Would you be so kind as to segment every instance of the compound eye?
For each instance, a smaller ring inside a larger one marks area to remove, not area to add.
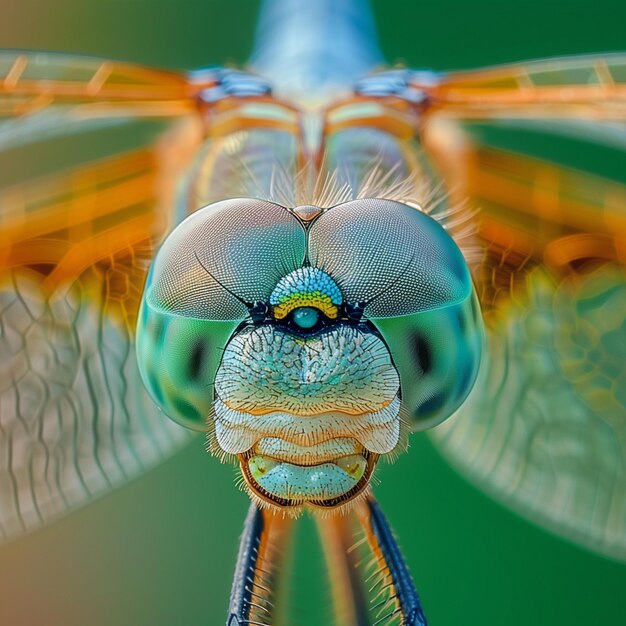
[[[292,314],[292,319],[297,326],[305,330],[313,328],[319,321],[320,317],[320,311],[312,307],[301,307],[295,309]]]
[[[212,411],[213,395],[211,391],[224,349],[240,323],[250,317],[257,324],[263,323],[269,311],[268,298],[281,277],[301,267],[306,254],[306,235],[298,219],[285,207],[262,200],[241,198],[218,202],[199,210],[180,224],[166,240],[156,256],[145,287],[137,329],[137,360],[142,378],[151,396],[165,414],[182,425],[201,431],[210,429],[207,417]]]
[[[281,276],[298,268],[305,257],[305,233],[297,219],[286,208],[267,201],[241,198],[222,201],[199,210],[181,223],[167,239],[155,258],[144,297],[149,305],[170,314],[187,318],[213,320],[243,320],[250,314],[262,314],[262,303],[266,303],[270,294]],[[246,303],[252,304],[251,312]]]
[[[368,319],[404,316],[449,305],[467,297],[472,288],[468,268],[459,249],[441,225],[421,211],[400,203],[383,199],[367,198],[337,205],[325,211],[310,227],[308,242],[308,258],[311,265],[332,277],[348,304],[363,303],[362,316]]]

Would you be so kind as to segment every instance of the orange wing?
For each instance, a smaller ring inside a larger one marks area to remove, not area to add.
[[[0,455],[5,461],[0,468],[0,537],[10,538],[60,515],[137,474],[188,440],[184,431],[160,416],[142,389],[135,362],[133,345],[134,323],[144,280],[153,252],[173,224],[177,185],[204,136],[203,124],[194,97],[211,82],[192,82],[182,75],[118,63],[67,56],[8,52],[0,54],[0,213]]]
[[[421,81],[418,73],[411,86],[426,93],[430,97],[432,109],[457,118],[489,120],[507,118],[555,118],[561,120],[565,118],[601,120],[624,120],[626,113],[626,54],[618,53],[599,56],[587,56],[558,58],[506,65],[480,70],[448,73],[444,75],[434,84],[428,81]]]
[[[204,74],[197,80],[191,80],[184,74],[153,69],[131,64],[63,54],[6,51],[0,53],[0,115],[22,115],[53,105],[88,105],[86,113],[92,113],[91,109],[100,109],[100,114],[112,115],[118,110],[133,108],[137,115],[174,115],[193,112],[195,106],[194,99],[202,90],[216,86],[216,80],[210,72]]]

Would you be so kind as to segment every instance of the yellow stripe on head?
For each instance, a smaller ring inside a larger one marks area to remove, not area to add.
[[[274,318],[283,319],[294,309],[302,307],[312,307],[317,309],[329,318],[337,319],[343,299],[339,288],[329,275],[317,268],[309,267],[302,267],[281,278],[270,297]]]

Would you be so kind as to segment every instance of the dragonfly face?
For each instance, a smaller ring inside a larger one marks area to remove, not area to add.
[[[238,458],[250,494],[261,502],[297,513],[303,504],[329,509],[345,504],[365,492],[378,458],[403,446],[409,422],[429,425],[446,419],[466,397],[475,379],[479,360],[482,328],[468,269],[457,246],[436,221],[412,207],[389,200],[363,199],[324,208],[311,206],[287,208],[274,203],[242,198],[215,203],[194,213],[175,230],[158,253],[144,293],[137,334],[137,351],[143,379],[162,411],[181,424],[209,432],[212,452]]]
[[[419,605],[398,549],[368,490],[376,462],[403,450],[409,430],[426,429],[457,413],[431,435],[434,442],[461,471],[520,512],[572,540],[617,559],[626,555],[624,348],[624,186],[622,182],[561,167],[513,149],[493,149],[475,131],[476,124],[521,126],[524,132],[546,131],[624,149],[626,62],[623,55],[548,60],[462,73],[430,74],[400,70],[340,85],[341,100],[328,102],[316,92],[288,102],[258,81],[222,69],[186,74],[82,58],[8,52],[0,55],[1,150],[28,164],[3,193],[0,290],[1,334],[0,440],[6,461],[0,469],[0,531],[9,538],[50,520],[136,475],[186,439],[154,406],[188,428],[207,431],[212,452],[238,462],[254,505],[246,527],[230,615],[236,622],[265,624],[272,604],[263,572],[275,573],[280,564],[273,550],[289,517],[305,507],[346,512],[349,516],[317,516],[345,571],[352,572],[349,525],[357,515],[378,558],[374,584],[391,591],[379,601],[392,612],[368,621],[386,624],[398,614],[407,624],[421,623]],[[451,206],[469,201],[470,209],[439,215],[397,191],[423,177],[447,189]],[[336,179],[343,192],[286,199],[273,183],[282,176],[296,189],[307,165]],[[66,146],[100,145],[103,134],[119,147],[72,163],[56,163]],[[360,594],[348,575],[337,585],[358,614]],[[288,89],[292,76],[265,62],[277,88]],[[374,66],[376,54],[349,55],[363,72]],[[482,346],[483,309],[487,351],[471,396]],[[175,190],[182,179],[191,191],[182,203]],[[278,65],[293,55],[267,53]],[[483,254],[468,255],[467,236]],[[362,28],[340,41],[361,41]],[[145,148],[135,151],[135,124]]]

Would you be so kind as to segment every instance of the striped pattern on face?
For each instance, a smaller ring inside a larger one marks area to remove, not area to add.
[[[270,303],[273,308],[273,314],[276,319],[285,318],[290,312],[299,307],[315,307],[330,319],[334,319],[338,317],[343,299],[339,288],[329,275],[317,268],[307,266],[300,268],[281,278],[270,297]]]

